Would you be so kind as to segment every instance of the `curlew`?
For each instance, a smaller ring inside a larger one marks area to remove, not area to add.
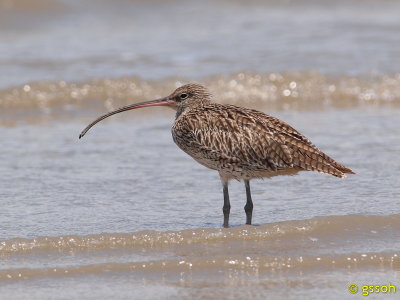
[[[346,173],[355,174],[352,170],[337,162],[314,146],[309,139],[281,120],[256,110],[225,104],[220,104],[212,102],[212,96],[204,86],[196,83],[191,83],[178,88],[170,95],[160,99],[128,105],[99,117],[87,126],[81,133],[79,138],[83,137],[91,127],[100,121],[112,115],[129,110],[152,106],[167,106],[176,110],[176,117],[172,129],[173,140],[181,149],[202,165],[211,169],[218,171],[222,182],[224,199],[223,210],[224,219],[223,226],[229,228],[230,203],[228,189],[228,181],[234,179],[244,181],[247,201],[244,207],[246,215],[246,224],[251,224],[252,220],[253,205],[250,187],[250,180],[256,178],[266,178],[281,175],[293,175],[300,171],[315,171],[330,174],[337,177],[345,177]]]

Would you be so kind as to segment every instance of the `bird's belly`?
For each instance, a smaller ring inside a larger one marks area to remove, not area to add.
[[[226,181],[234,179],[237,180],[248,180],[256,178],[268,178],[281,175],[294,175],[301,171],[301,168],[287,168],[275,170],[269,169],[265,166],[265,168],[252,168],[247,165],[243,165],[239,163],[235,164],[227,164],[222,162],[218,160],[210,159],[204,156],[200,153],[196,153],[189,151],[191,150],[180,148],[188,154],[196,161],[200,164],[210,169],[218,171],[222,179]]]
[[[288,168],[280,170],[270,170],[266,169],[262,170],[256,169],[242,168],[240,169],[234,169],[232,170],[228,169],[224,169],[218,170],[222,179],[227,181],[232,179],[241,180],[247,180],[259,178],[270,178],[275,176],[286,175],[294,175],[303,170],[299,168]]]

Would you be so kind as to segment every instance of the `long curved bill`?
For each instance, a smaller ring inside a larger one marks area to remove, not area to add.
[[[145,107],[154,106],[167,106],[171,105],[172,101],[167,97],[159,99],[154,100],[142,102],[129,105],[120,108],[116,110],[103,115],[98,118],[91,123],[80,133],[79,138],[79,139],[83,137],[89,130],[92,127],[99,122],[112,115],[129,110]]]

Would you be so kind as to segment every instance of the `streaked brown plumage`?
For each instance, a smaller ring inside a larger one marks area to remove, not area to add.
[[[256,110],[230,105],[219,104],[212,102],[212,97],[206,88],[199,84],[191,83],[177,89],[169,96],[161,99],[129,105],[100,117],[85,128],[81,133],[80,138],[95,124],[108,116],[124,111],[141,107],[152,106],[169,106],[176,110],[176,119],[171,131],[174,141],[181,149],[202,165],[219,172],[223,184],[224,200],[224,226],[228,228],[230,207],[228,188],[228,181],[232,179],[244,180],[246,188],[247,202],[245,207],[246,215],[246,224],[251,224],[253,204],[252,202],[249,181],[254,178],[262,178],[280,175],[291,175],[301,171],[316,171],[333,175],[337,177],[345,177],[346,173],[354,174],[352,170],[340,164],[318,149],[304,136],[289,125],[278,119]]]

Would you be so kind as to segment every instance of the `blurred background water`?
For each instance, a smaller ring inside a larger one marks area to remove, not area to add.
[[[230,74],[237,71],[268,72],[307,71],[314,70],[325,74],[346,75],[357,75],[375,72],[382,74],[396,73],[400,64],[399,51],[400,38],[397,33],[400,25],[398,14],[400,3],[394,0],[316,1],[311,0],[293,1],[221,1],[137,1],[119,0],[115,1],[39,0],[0,0],[0,28],[1,40],[0,49],[1,87],[17,86],[24,83],[46,80],[53,81],[63,80],[78,81],[107,77],[138,76],[147,79],[158,79],[174,76],[181,76],[189,79],[213,75]]]
[[[317,298],[322,292],[326,298],[353,297],[347,290],[348,284],[399,284],[399,240],[400,102],[400,17],[400,2],[392,0],[313,1],[263,1],[97,0],[0,0],[0,204],[0,290],[5,299],[84,298],[216,298]],[[201,82],[211,89],[216,101],[255,108],[283,119],[310,138],[320,149],[356,171],[357,175],[341,180],[325,175],[309,173],[252,182],[255,227],[243,226],[245,197],[243,183],[231,183],[232,229],[222,229],[222,193],[218,174],[199,165],[174,145],[170,133],[174,112],[160,108],[145,109],[119,115],[96,126],[79,142],[78,133],[98,115],[123,105],[167,95],[178,86],[191,81]]]

